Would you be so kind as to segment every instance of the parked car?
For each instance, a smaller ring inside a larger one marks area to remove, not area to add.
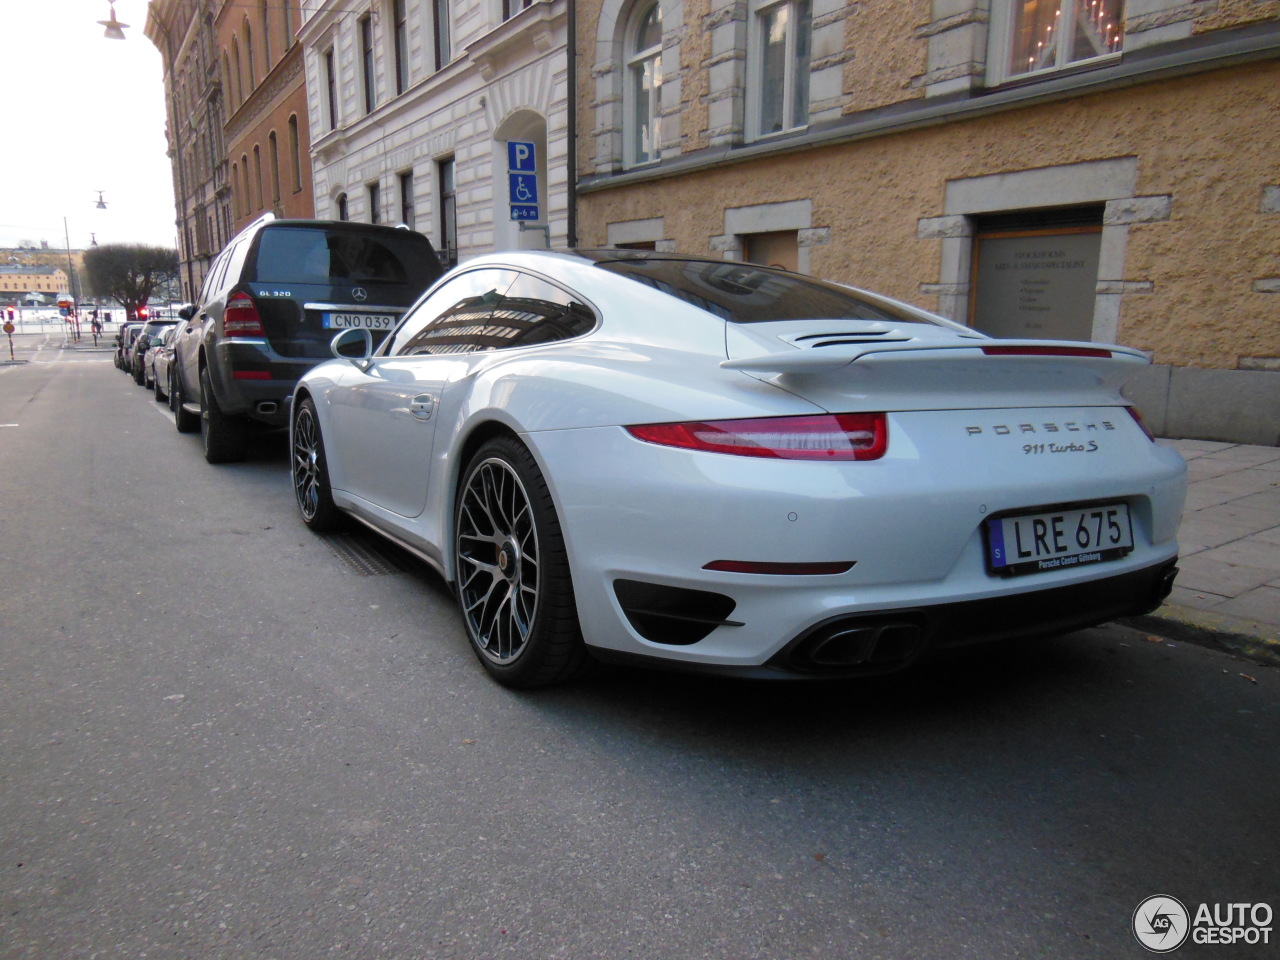
[[[420,555],[454,585],[471,647],[491,676],[523,688],[568,679],[592,656],[753,675],[834,676],[895,670],[945,646],[1063,632],[1152,609],[1169,593],[1176,573],[1176,531],[1186,492],[1186,466],[1176,451],[1157,445],[1119,389],[1148,359],[1137,350],[1115,345],[997,339],[875,294],[753,264],[623,251],[586,254],[510,253],[478,258],[454,269],[418,303],[376,351],[367,330],[348,330],[333,340],[335,356],[300,379],[291,404],[292,479],[302,519],[315,530],[329,529],[350,515]]]
[[[213,463],[243,459],[251,426],[284,427],[288,422],[288,401],[300,376],[330,356],[329,342],[341,329],[366,329],[377,343],[395,326],[405,311],[443,271],[428,238],[407,229],[343,221],[279,220],[268,213],[241,231],[216,258],[207,276],[197,305],[180,311],[183,321],[174,342],[172,363],[175,418],[178,431],[202,430],[206,460]]]
[[[116,337],[115,365],[122,371],[131,372],[130,363],[130,355],[134,341],[143,324],[139,322],[129,321],[121,325]]]
[[[144,360],[145,385],[153,390],[157,402],[164,402],[168,396],[168,374],[170,363],[172,337],[176,331],[176,322],[167,325],[153,338]]]
[[[153,319],[145,322],[137,334],[129,354],[129,365],[135,382],[139,385],[149,386],[146,380],[146,356],[151,346],[153,340],[164,328],[175,326],[178,321],[166,319]]]

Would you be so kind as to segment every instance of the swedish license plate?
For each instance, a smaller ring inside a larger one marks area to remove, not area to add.
[[[373,314],[326,312],[322,314],[322,327],[329,329],[363,328],[373,330],[390,330],[394,325],[397,319],[396,315],[386,314]]]
[[[1121,557],[1133,550],[1133,536],[1128,504],[1112,503],[997,517],[986,520],[988,561],[991,570],[1006,577],[1094,564]]]

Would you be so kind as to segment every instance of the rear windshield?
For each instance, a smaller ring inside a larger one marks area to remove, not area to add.
[[[326,284],[365,283],[413,284],[423,289],[439,274],[440,268],[430,243],[419,234],[404,230],[382,232],[340,231],[303,227],[280,227],[263,230],[257,249],[256,264],[245,279],[257,282]]]
[[[931,322],[927,316],[862,297],[854,290],[808,277],[746,263],[674,259],[637,258],[598,261],[598,266],[659,290],[734,323],[751,323],[792,320],[839,319],[902,322]]]

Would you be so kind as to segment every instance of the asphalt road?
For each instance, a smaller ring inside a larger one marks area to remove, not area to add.
[[[1130,932],[1135,907],[1157,893],[1196,903],[1280,903],[1280,678],[1274,670],[1112,626],[865,683],[766,685],[617,670],[566,688],[519,695],[492,684],[467,649],[451,597],[432,572],[391,553],[383,572],[363,573],[295,517],[282,437],[263,437],[249,463],[213,468],[201,459],[198,436],[178,435],[168,414],[102,354],[41,352],[43,359],[0,372],[0,958],[593,958],[1099,958],[1148,956]],[[1186,944],[1175,956],[1233,959],[1276,954],[1272,946]]]

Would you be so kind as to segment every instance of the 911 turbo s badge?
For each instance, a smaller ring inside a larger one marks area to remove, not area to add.
[[[1037,424],[1030,423],[1006,424],[998,424],[985,427],[972,425],[966,427],[966,433],[971,437],[989,432],[998,436],[1033,434],[1081,433],[1114,431],[1116,427],[1112,421],[1086,422],[1066,421],[1061,423],[1048,422]]]

